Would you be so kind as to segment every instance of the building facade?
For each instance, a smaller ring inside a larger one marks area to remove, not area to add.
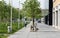
[[[53,0],[53,27],[60,29],[60,0]]]
[[[43,18],[41,18],[41,23],[45,23],[46,21],[45,22],[45,18],[49,13],[49,9],[41,9],[42,14]]]
[[[53,0],[49,0],[49,13],[48,17],[49,19],[48,18],[49,22],[49,25],[52,26],[52,12],[53,4]]]
[[[49,11],[48,15],[45,16],[45,24],[49,24],[47,25],[52,26],[52,12],[53,4],[53,0],[49,0]]]

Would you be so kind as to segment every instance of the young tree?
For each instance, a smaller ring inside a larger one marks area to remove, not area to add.
[[[27,13],[27,16],[31,17],[33,21],[33,28],[34,26],[34,19],[40,16],[41,16],[41,14],[40,3],[39,4],[38,0],[26,0],[23,5],[23,10],[24,8],[26,15]]]
[[[0,1],[0,17],[1,21],[5,21],[5,22],[10,20],[10,16],[11,8],[11,6],[13,10],[12,9],[13,14],[12,12],[13,16],[12,14],[12,19],[14,19],[18,18],[18,13],[19,13],[18,9],[13,7],[10,5],[6,4],[5,1]],[[4,19],[6,20],[3,20]]]

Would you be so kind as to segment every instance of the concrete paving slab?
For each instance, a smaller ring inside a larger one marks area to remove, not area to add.
[[[59,31],[56,29],[52,27],[45,24],[39,23],[37,23],[37,28],[38,28],[40,29],[36,32],[30,32],[30,26],[32,23],[32,22],[26,27],[25,27],[14,34],[11,35],[7,38],[60,38],[60,31]]]

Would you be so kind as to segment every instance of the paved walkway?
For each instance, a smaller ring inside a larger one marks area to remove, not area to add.
[[[41,23],[37,23],[37,27],[40,29],[36,32],[30,32],[30,26],[32,22],[26,27],[25,27],[14,34],[11,35],[7,38],[60,38],[60,31],[56,31],[58,30],[52,27]]]

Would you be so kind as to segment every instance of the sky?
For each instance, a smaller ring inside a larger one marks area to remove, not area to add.
[[[37,0],[41,3],[40,4],[41,9],[48,9],[49,5],[49,0]],[[19,8],[19,0],[12,0],[11,6],[12,5],[14,7]],[[22,8],[22,4],[21,3],[24,3],[25,0],[20,0],[20,9]],[[3,0],[8,4],[9,4],[9,0]],[[2,0],[0,0],[0,1],[1,1]]]
[[[48,9],[49,7],[49,0],[38,0],[41,4],[41,8],[44,9]]]

